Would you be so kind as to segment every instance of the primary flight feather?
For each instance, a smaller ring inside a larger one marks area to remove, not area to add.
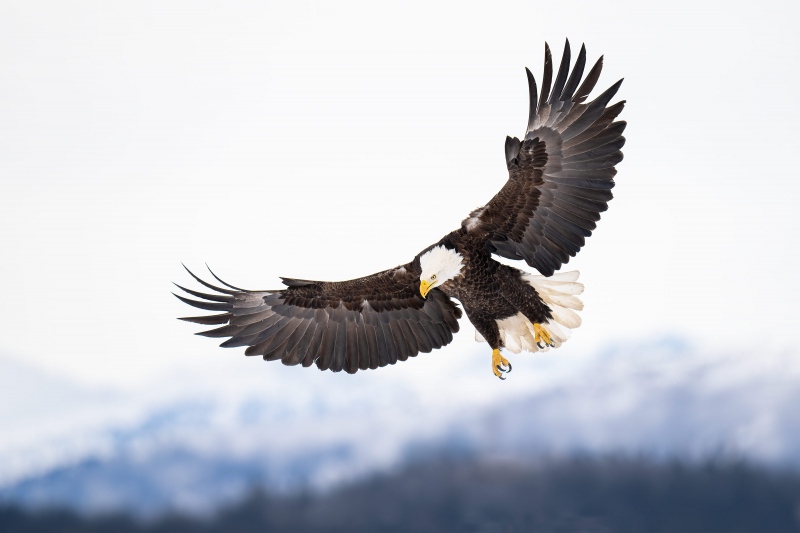
[[[602,56],[583,78],[587,54],[583,45],[571,73],[568,40],[554,81],[550,48],[545,44],[544,76],[540,94],[532,73],[526,69],[530,96],[529,124],[522,139],[507,137],[504,150],[509,174],[506,184],[487,204],[471,212],[459,228],[420,252],[410,263],[365,277],[338,283],[282,278],[285,288],[267,291],[250,291],[227,284],[214,275],[222,288],[189,273],[214,294],[178,287],[200,300],[175,295],[191,306],[219,313],[180,319],[201,324],[220,326],[198,334],[226,339],[221,347],[246,346],[245,355],[260,355],[266,360],[280,360],[287,365],[317,366],[321,370],[353,372],[382,367],[446,345],[458,330],[461,311],[452,298],[459,300],[476,331],[476,338],[492,347],[492,372],[502,380],[512,367],[499,350],[538,352],[558,347],[568,338],[570,330],[579,326],[583,285],[577,282],[579,272],[554,273],[581,249],[612,197],[616,164],[623,159],[625,121],[616,121],[625,101],[608,106],[621,85],[622,79],[588,103],[584,103],[597,82],[602,68]],[[536,276],[497,262],[491,255],[524,261],[541,274]]]

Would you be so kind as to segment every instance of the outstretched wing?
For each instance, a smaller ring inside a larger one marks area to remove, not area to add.
[[[560,67],[551,88],[553,68],[550,47],[545,43],[545,66],[541,96],[537,98],[537,86],[531,72],[526,69],[530,94],[530,110],[525,139],[507,138],[505,147],[509,178],[506,184],[488,204],[474,211],[462,224],[464,230],[474,233],[485,240],[487,251],[511,259],[522,259],[546,276],[550,276],[581,249],[612,197],[613,179],[616,173],[615,165],[622,160],[624,121],[614,121],[624,107],[624,101],[606,107],[621,85],[621,79],[590,103],[583,103],[596,84],[602,68],[602,56],[581,83],[586,61],[586,51],[583,45],[569,77],[570,48],[567,40]]]
[[[281,360],[284,364],[309,366],[314,362],[320,370],[345,371],[349,373],[386,366],[448,344],[459,327],[457,319],[461,317],[461,309],[438,289],[431,290],[425,300],[419,294],[419,266],[414,263],[361,278],[340,282],[322,282],[283,278],[286,289],[270,291],[250,291],[231,286],[214,276],[225,288],[215,286],[190,273],[199,282],[218,294],[207,294],[177,286],[200,301],[175,295],[184,302],[198,308],[223,313],[205,316],[180,318],[187,321],[209,325],[223,326],[197,334],[210,337],[230,337],[220,345],[226,347],[246,346],[245,355],[261,355],[266,360]]]

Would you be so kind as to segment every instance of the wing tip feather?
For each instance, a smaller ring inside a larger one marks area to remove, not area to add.
[[[218,281],[227,287],[236,290],[243,292],[251,292],[249,290],[234,286],[224,281],[220,278],[211,270],[209,265],[206,262],[206,267],[213,277]]]

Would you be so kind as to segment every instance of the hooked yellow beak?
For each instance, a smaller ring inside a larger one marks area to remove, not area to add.
[[[429,292],[433,285],[434,284],[425,280],[421,280],[420,283],[420,294],[421,294],[423,298],[425,298],[428,292]]]

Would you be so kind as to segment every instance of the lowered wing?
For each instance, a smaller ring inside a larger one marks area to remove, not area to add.
[[[419,293],[419,265],[410,264],[362,278],[340,282],[322,282],[283,278],[286,289],[270,291],[250,291],[231,286],[217,278],[225,287],[215,286],[190,273],[200,283],[216,292],[211,294],[178,287],[198,300],[176,295],[181,301],[198,308],[222,313],[180,319],[201,324],[222,326],[198,333],[203,336],[229,338],[220,345],[226,347],[246,346],[245,355],[262,355],[264,360],[281,360],[284,364],[309,366],[315,363],[320,370],[345,371],[349,373],[386,366],[448,344],[459,327],[457,319],[461,317],[461,311],[452,300],[437,289],[432,290],[424,300]]]

